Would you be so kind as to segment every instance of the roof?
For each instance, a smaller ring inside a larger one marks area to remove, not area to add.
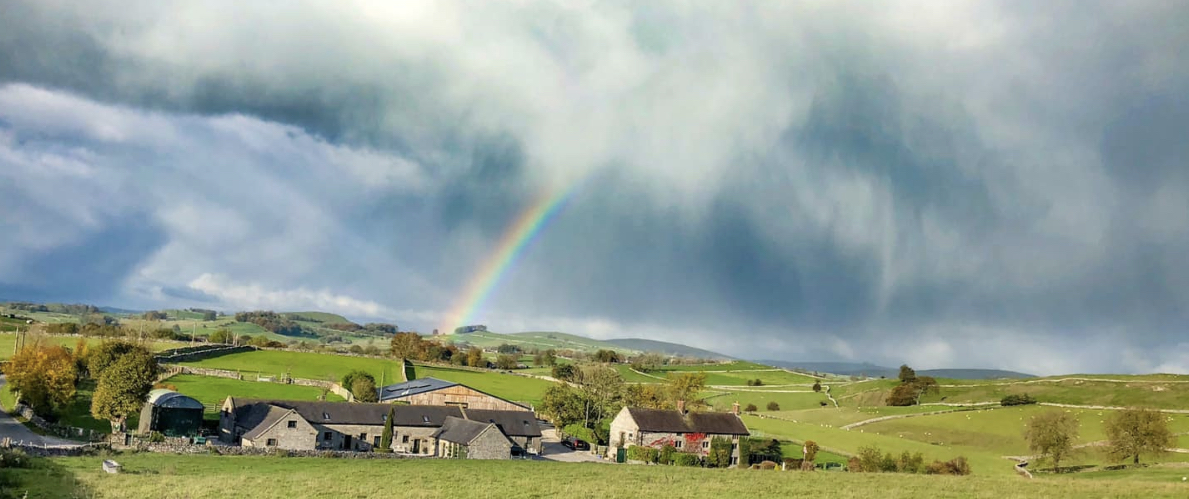
[[[172,390],[164,389],[155,389],[149,392],[147,402],[159,407],[172,408],[192,409],[205,410],[203,404],[195,399]]]
[[[468,420],[451,416],[446,418],[441,428],[433,433],[433,437],[450,442],[462,444],[468,444],[489,428],[495,426],[491,423],[486,423]]]
[[[484,423],[494,423],[506,436],[525,437],[540,437],[542,432],[533,413],[528,411],[490,410],[472,409],[468,408],[463,411],[467,419]]]
[[[394,410],[394,426],[404,426],[439,427],[448,416],[462,417],[459,407],[447,406],[402,405],[372,403],[362,403],[242,399],[236,398],[232,400],[237,425],[253,428],[265,420],[270,406],[294,410],[310,423],[339,424],[382,425],[390,409]]]
[[[292,413],[293,410],[270,405],[263,405],[267,408],[261,421],[252,427],[252,430],[242,436],[248,440],[254,440],[273,427],[278,422],[286,416]]]
[[[699,433],[733,435],[749,435],[749,431],[737,415],[730,413],[708,412],[693,412],[683,415],[675,410],[662,410],[628,407],[628,412],[641,431],[679,433]]]
[[[431,377],[427,377],[385,386],[379,389],[379,401],[386,401],[394,400],[422,393],[430,392],[449,387],[458,385],[458,383],[442,380]]]

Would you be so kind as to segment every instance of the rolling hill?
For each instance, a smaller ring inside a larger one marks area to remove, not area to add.
[[[686,357],[716,360],[735,360],[732,357],[707,350],[687,346],[682,344],[635,338],[605,340],[606,342],[622,347],[640,351],[644,351]]]
[[[757,362],[784,368],[805,370],[847,376],[853,375],[858,376],[896,378],[899,374],[899,369],[867,363],[835,362],[796,362],[772,360],[758,360]],[[993,369],[979,369],[950,368],[940,369],[916,370],[917,375],[939,378],[979,380],[1033,378],[1035,375],[1012,371]]]

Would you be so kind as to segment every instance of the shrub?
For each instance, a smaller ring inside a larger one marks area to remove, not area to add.
[[[156,431],[152,431],[149,436],[149,441],[152,443],[159,443],[164,442],[165,439],[163,434]]]
[[[791,458],[783,458],[783,464],[786,468],[791,470],[796,469],[801,469],[804,461],[803,459]]]
[[[1027,394],[1020,395],[1016,395],[1007,395],[1001,399],[1001,406],[1012,406],[1036,404],[1038,401]]]
[[[672,444],[665,444],[660,450],[658,460],[659,463],[669,465],[673,464],[674,458],[677,450]]]
[[[860,448],[857,456],[854,457],[858,459],[858,467],[852,467],[852,471],[871,472],[877,472],[880,470],[881,452],[878,447],[871,446]]]
[[[924,470],[923,457],[921,453],[910,454],[908,451],[904,451],[900,456],[897,462],[897,471],[904,473],[919,473]]]
[[[728,468],[731,464],[731,459],[732,443],[727,437],[714,437],[710,443],[709,452],[706,458],[706,463],[708,467]]]
[[[757,465],[758,469],[765,470],[775,470],[778,466],[776,462],[765,460]]]
[[[926,468],[926,474],[953,475],[968,475],[972,472],[966,458],[959,456],[947,462],[935,461]]]
[[[654,448],[641,446],[632,446],[627,449],[626,456],[628,460],[642,461],[648,463],[656,463],[659,459],[660,451]]]
[[[893,473],[898,471],[897,460],[889,451],[879,460],[879,472]]]
[[[856,456],[857,457],[850,457],[847,462],[847,470],[851,472],[863,472],[863,467],[860,459]]]
[[[757,405],[753,404],[748,404],[744,409],[744,411],[749,412],[754,412],[758,411]]]
[[[674,455],[673,460],[673,464],[676,466],[685,466],[692,467],[701,465],[701,461],[700,457],[694,454],[690,453],[679,452]]]
[[[778,411],[781,409],[780,408],[778,403],[774,401],[770,401],[766,406],[768,411]]]

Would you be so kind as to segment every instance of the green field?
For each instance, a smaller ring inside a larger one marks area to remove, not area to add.
[[[771,390],[761,391],[732,391],[725,395],[718,395],[722,390],[712,390],[707,392],[711,397],[706,398],[707,404],[719,411],[731,410],[733,402],[738,402],[744,409],[750,404],[754,404],[760,412],[770,412],[766,409],[769,402],[776,402],[782,411],[805,409],[827,410],[833,408],[832,404],[827,407],[822,407],[821,402],[829,402],[823,393],[808,392],[804,393],[785,393]]]
[[[304,352],[262,350],[258,351],[238,353],[182,363],[189,366],[237,371],[246,375],[280,376],[287,371],[292,377],[339,382],[342,376],[355,369],[363,370],[373,375],[379,384],[388,384],[403,381],[401,362],[394,360]]]
[[[64,346],[73,349],[76,345],[80,337],[49,335],[29,335],[26,340],[27,344],[32,344],[36,339],[48,344],[54,344]],[[0,334],[0,359],[6,359],[12,357],[17,335],[15,334]],[[147,343],[151,350],[158,351],[185,346],[188,344],[169,341],[152,341]],[[90,347],[101,343],[106,339],[91,337],[85,338]]]
[[[488,372],[482,372],[433,366],[415,365],[415,374],[417,378],[431,377],[456,382],[498,397],[515,402],[526,403],[534,407],[539,406],[544,393],[553,384],[549,381],[492,371]]]
[[[321,389],[314,387],[255,381],[244,381],[225,378],[191,375],[178,375],[165,380],[164,384],[174,385],[179,392],[196,399],[205,404],[205,419],[218,419],[218,413],[222,404],[228,396],[265,399],[292,400],[317,400],[322,393]],[[342,397],[328,392],[325,398],[329,401],[343,401]]]
[[[870,497],[918,499],[924,497],[984,498],[989,499],[1052,497],[1184,498],[1189,491],[1176,474],[1149,472],[1135,480],[1111,477],[1095,480],[1061,477],[1026,480],[1015,477],[943,477],[920,475],[870,474],[819,471],[813,473],[590,464],[576,464],[529,461],[425,460],[364,460],[193,455],[122,454],[112,457],[123,465],[124,473],[109,476],[100,469],[102,457],[62,458],[38,461],[36,469],[5,470],[7,475],[19,483],[15,495],[28,491],[30,497],[62,498],[71,497],[123,498],[166,497],[209,498],[384,497],[395,496],[415,498],[510,497],[632,498],[647,497]]]
[[[1145,406],[1161,408],[1189,409],[1189,383],[1171,383],[1149,382],[1124,383],[1100,381],[1066,380],[1057,382],[1000,384],[974,384],[968,381],[957,387],[942,387],[939,394],[923,397],[921,402],[934,402],[939,401],[963,403],[972,402],[997,402],[1008,394],[1027,394],[1043,402],[1083,405],[1110,406]]]

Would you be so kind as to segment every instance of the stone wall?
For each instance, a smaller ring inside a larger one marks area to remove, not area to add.
[[[156,356],[159,363],[172,363],[192,361],[213,357],[256,350],[256,347],[250,346],[214,345],[194,347],[188,347],[160,352]]]
[[[249,455],[264,456],[309,457],[359,459],[403,459],[427,457],[431,456],[414,455],[398,453],[353,452],[349,451],[321,450],[291,450],[275,448],[265,448],[234,446],[184,444],[162,443],[149,443],[129,446],[111,446],[117,450],[133,450],[143,452],[179,454]]]
[[[502,434],[493,423],[481,434],[467,445],[467,459],[510,459],[512,446],[508,439]]]
[[[14,411],[37,427],[53,435],[65,438],[80,439],[85,439],[92,442],[96,442],[101,440],[105,440],[107,434],[96,432],[92,430],[57,424],[47,421],[43,418],[35,414],[32,409],[25,405],[21,404],[17,404]]]

